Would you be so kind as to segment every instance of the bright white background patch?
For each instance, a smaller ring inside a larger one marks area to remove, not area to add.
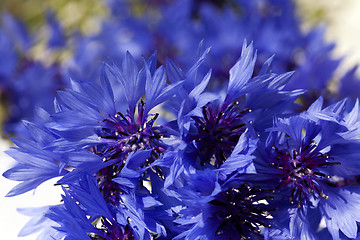
[[[0,178],[0,239],[7,240],[35,240],[37,235],[37,234],[26,236],[28,237],[17,237],[22,228],[31,218],[23,215],[17,212],[17,208],[38,207],[50,205],[55,205],[60,203],[62,190],[60,186],[54,186],[54,183],[59,179],[53,179],[44,183],[38,187],[35,191],[31,191],[21,195],[13,197],[4,197],[18,182],[9,180],[3,177],[2,173],[14,165],[17,162],[4,153],[10,146],[10,142],[0,139],[0,170],[1,174]]]

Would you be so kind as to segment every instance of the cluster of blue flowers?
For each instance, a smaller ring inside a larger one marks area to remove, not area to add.
[[[6,152],[18,163],[3,174],[6,178],[21,182],[6,195],[15,196],[33,190],[49,179],[58,178],[63,194],[58,205],[29,210],[34,218],[21,230],[21,236],[40,231],[38,239],[90,240],[213,239],[272,239],[357,239],[360,219],[360,115],[359,102],[355,99],[360,92],[349,92],[351,98],[338,100],[351,89],[356,89],[355,69],[344,76],[340,90],[335,92],[326,89],[340,61],[330,58],[332,46],[322,40],[323,30],[315,29],[307,34],[302,34],[292,1],[270,0],[242,1],[148,1],[144,2],[146,11],[138,15],[128,14],[134,5],[130,2],[107,1],[112,14],[103,23],[100,32],[90,36],[75,35],[73,43],[74,55],[69,61],[49,66],[17,58],[8,36],[0,31],[0,48],[8,59],[0,68],[1,88],[15,91],[16,101],[7,100],[16,107],[20,97],[34,99],[36,103],[28,107],[29,113],[23,117],[21,132],[7,126],[7,131],[18,134],[12,141],[16,146]],[[49,47],[65,47],[63,30],[50,12],[47,19],[53,34],[49,39]],[[37,81],[52,89],[63,89],[52,95],[47,87],[41,88]],[[24,39],[19,26],[15,33],[19,40]],[[17,115],[10,123],[17,127],[20,121]],[[133,50],[135,57],[129,52],[124,53],[126,48]],[[98,60],[103,58],[111,59],[99,64]],[[7,16],[15,27],[15,20]],[[16,84],[9,81],[17,78]],[[40,91],[49,92],[44,96]]]

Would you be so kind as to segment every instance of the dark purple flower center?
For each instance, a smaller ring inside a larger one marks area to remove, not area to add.
[[[148,149],[152,149],[151,155],[146,161],[142,167],[148,166],[158,158],[159,158],[160,154],[165,153],[166,145],[160,142],[160,139],[167,135],[161,131],[161,127],[154,126],[154,123],[158,116],[158,114],[153,115],[149,120],[147,118],[143,118],[144,107],[144,103],[142,100],[138,105],[138,114],[136,119],[127,114],[126,116],[121,113],[118,113],[114,116],[105,119],[101,122],[102,128],[99,134],[100,144],[92,149],[94,153],[102,156],[104,161],[108,161],[112,159],[118,159],[116,163],[100,170],[95,175],[98,181],[99,188],[106,200],[115,203],[119,203],[119,194],[123,193],[121,186],[112,180],[117,177],[123,168],[127,157],[132,152],[134,152]],[[149,168],[162,178],[163,176],[161,169],[157,167]]]
[[[195,140],[201,159],[201,165],[209,163],[219,168],[231,154],[241,135],[246,130],[246,124],[243,122],[242,117],[246,113],[252,111],[249,109],[240,110],[235,106],[239,103],[235,102],[226,108],[222,107],[222,110],[210,104],[210,103],[203,107],[202,111],[203,115],[202,117],[192,117],[196,122],[198,131],[197,134],[190,136],[189,140],[191,141]]]
[[[315,198],[321,197],[328,198],[321,190],[321,184],[332,176],[323,173],[324,169],[330,166],[341,164],[338,162],[328,162],[329,156],[320,152],[317,148],[316,142],[313,139],[310,143],[306,145],[297,152],[296,150],[290,151],[281,150],[274,146],[272,147],[274,156],[273,161],[270,165],[278,170],[281,177],[277,186],[276,186],[274,191],[278,190],[280,191],[287,188],[291,188],[291,194],[289,200],[292,205],[297,202],[299,209],[303,202],[307,203],[312,195]]]
[[[131,152],[148,149],[153,149],[155,155],[164,152],[165,145],[160,143],[160,138],[164,137],[164,133],[162,133],[160,128],[153,125],[159,114],[155,114],[148,120],[143,118],[144,104],[142,101],[138,104],[138,115],[136,119],[127,115],[126,116],[119,112],[115,116],[105,119],[101,122],[103,125],[99,137],[102,141],[105,147],[101,149],[101,153],[105,160],[106,161],[114,158],[118,158],[125,160],[129,153]]]
[[[272,199],[269,191],[263,190],[259,187],[251,187],[247,184],[243,184],[238,188],[232,188],[217,195],[215,199],[209,202],[211,204],[215,206],[215,214],[214,218],[221,222],[216,229],[215,235],[218,236],[230,233],[238,233],[236,240],[237,239],[247,239],[253,237],[260,237],[260,227],[270,227],[271,216],[270,211],[273,211],[266,200]]]
[[[98,171],[95,175],[96,178],[98,182],[98,186],[105,200],[114,204],[116,204],[120,202],[120,195],[125,191],[123,190],[121,185],[113,181],[113,179],[117,177],[124,165],[125,164],[115,164],[108,167],[102,169]]]

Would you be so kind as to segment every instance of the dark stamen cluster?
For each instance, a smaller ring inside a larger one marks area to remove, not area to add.
[[[165,150],[166,146],[160,142],[160,139],[166,135],[159,127],[155,127],[154,123],[158,117],[158,114],[153,115],[149,120],[143,116],[144,108],[144,103],[142,100],[138,105],[138,114],[136,119],[127,114],[126,116],[121,113],[117,113],[115,116],[105,119],[101,122],[102,126],[101,132],[99,134],[100,144],[92,149],[94,153],[102,156],[104,161],[109,161],[113,159],[117,160],[114,164],[102,169],[95,174],[98,181],[99,188],[103,194],[104,198],[111,202],[116,203],[119,201],[119,196],[123,191],[120,185],[111,180],[117,177],[123,168],[127,157],[132,152],[134,152],[148,149],[152,149],[151,155],[146,161],[142,167],[148,166],[157,159]],[[163,178],[163,174],[160,168],[153,167],[149,168],[160,177]]]
[[[164,145],[159,142],[159,139],[164,136],[160,129],[154,126],[154,121],[158,118],[159,114],[155,114],[148,122],[143,116],[144,108],[144,103],[141,101],[138,105],[138,113],[137,120],[129,116],[125,116],[119,112],[112,117],[105,119],[100,123],[104,124],[99,137],[106,146],[106,147],[102,152],[105,161],[116,158],[126,159],[127,155],[131,152],[148,149],[153,149],[155,154],[159,154],[164,151]]]
[[[282,190],[288,187],[291,187],[291,194],[289,200],[291,204],[297,203],[299,208],[301,207],[303,202],[309,202],[310,196],[317,197],[329,198],[321,191],[321,187],[320,183],[327,179],[331,178],[331,176],[322,172],[321,170],[330,166],[341,164],[338,162],[328,162],[329,156],[320,152],[317,148],[316,142],[313,139],[309,144],[305,145],[298,153],[295,149],[291,152],[278,149],[277,147],[273,146],[274,160],[270,165],[282,172],[279,174],[282,176],[279,183],[273,191]]]
[[[269,191],[263,190],[259,187],[251,187],[247,184],[243,184],[238,188],[232,188],[217,195],[215,200],[213,200],[209,203],[215,206],[215,219],[222,221],[216,230],[215,235],[218,236],[228,233],[236,232],[240,235],[238,239],[247,239],[253,237],[261,237],[260,231],[261,227],[270,227],[271,216],[270,211],[274,211],[270,207],[267,201],[272,198]]]
[[[197,134],[190,137],[190,141],[195,140],[197,143],[197,147],[200,152],[201,164],[209,163],[219,168],[231,154],[241,135],[246,130],[246,125],[241,118],[245,115],[244,114],[252,111],[249,109],[245,109],[240,111],[236,108],[237,102],[233,102],[231,105],[224,109],[223,108],[219,109],[218,107],[214,108],[210,103],[202,108],[203,117],[193,117],[196,122],[198,130]]]
[[[124,191],[121,187],[120,185],[113,181],[113,178],[116,178],[120,172],[124,165],[125,164],[120,164],[120,166],[116,164],[109,166],[98,171],[95,175],[96,178],[98,182],[98,186],[103,195],[104,199],[116,205],[120,200],[120,196]]]

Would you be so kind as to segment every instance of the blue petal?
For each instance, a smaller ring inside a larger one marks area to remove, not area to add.
[[[42,183],[52,178],[53,176],[49,177],[42,177],[36,178],[20,183],[10,190],[6,195],[6,197],[11,197],[22,194],[29,191],[34,189],[40,185]]]
[[[310,225],[306,215],[306,211],[307,211],[306,207],[299,208],[301,209],[295,208],[289,209],[290,219],[289,227],[290,229],[290,239],[313,240],[317,240],[316,239],[310,228]]]
[[[127,52],[124,60],[122,66],[122,71],[119,70],[114,64],[108,67],[110,71],[119,81],[124,91],[125,96],[129,105],[130,113],[134,112],[135,107],[140,97],[144,95],[145,91],[145,84],[146,78],[141,76],[140,75],[134,59],[132,55],[128,52]]]
[[[184,172],[184,165],[182,164],[181,157],[177,154],[171,155],[169,154],[165,156],[167,157],[165,158],[170,159],[172,160],[172,164],[170,168],[170,172],[168,176],[166,177],[164,185],[164,188],[167,188],[171,186],[180,175],[180,174]]]
[[[324,216],[328,231],[330,232],[334,239],[339,239],[339,230],[341,230],[347,237],[352,238],[356,238],[358,229],[357,224],[360,220],[360,211],[359,207],[360,201],[360,187],[333,188],[328,187],[323,191],[328,197],[328,199],[320,199],[319,207],[322,212]]]
[[[253,50],[253,46],[252,42],[249,46],[246,46],[246,41],[244,41],[241,56],[234,66],[230,70],[230,77],[229,81],[228,92],[224,102],[225,106],[229,104],[235,100],[241,95],[243,94],[244,87],[248,82],[252,76],[255,64],[257,54]]]
[[[135,189],[136,185],[135,183],[128,178],[124,177],[117,177],[111,180],[121,185],[122,186],[123,186],[127,187],[131,189]],[[137,176],[136,174],[134,177]]]
[[[87,175],[83,175],[82,181],[80,181],[80,187],[74,184],[70,184],[70,189],[71,195],[85,207],[90,215],[99,216],[103,216],[110,220],[113,219],[112,213],[110,211],[104,199],[99,190],[94,177]]]
[[[151,76],[150,70],[148,69],[147,64],[145,64],[146,70],[147,68],[146,85],[146,96],[145,115],[154,107],[158,105],[174,95],[181,86],[183,82],[182,81],[174,83],[170,85],[167,85],[166,82],[167,79],[165,69],[163,66],[159,67],[155,72],[154,76]]]

